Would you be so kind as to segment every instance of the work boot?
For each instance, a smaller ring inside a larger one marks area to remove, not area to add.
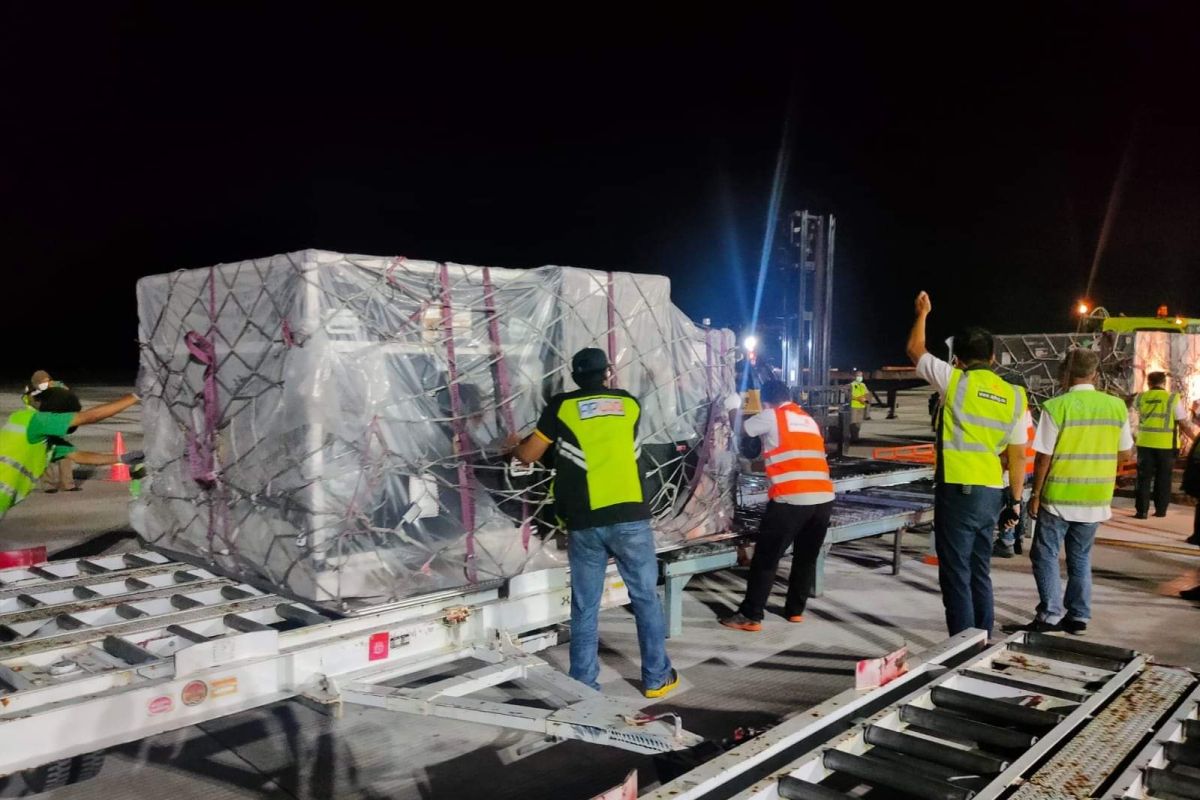
[[[1073,635],[1081,635],[1085,633],[1087,628],[1087,623],[1082,621],[1066,619],[1061,624],[1062,630]]]
[[[1146,512],[1138,512],[1134,515],[1133,519],[1144,520],[1149,518]]]
[[[1188,589],[1180,591],[1179,596],[1184,599],[1194,601],[1200,601],[1200,585]]]
[[[761,631],[762,627],[761,622],[752,620],[739,613],[733,615],[719,620],[720,624],[726,627],[749,632],[756,632]]]
[[[1185,540],[1185,543],[1197,546],[1200,546],[1200,534],[1196,534],[1194,533]]]
[[[1064,631],[1062,625],[1058,623],[1049,623],[1042,620],[1036,619],[1021,628],[1027,632],[1037,632],[1041,633],[1056,632]]]
[[[1007,559],[1015,556],[1014,546],[999,540],[997,540],[994,545],[992,553],[993,557],[1003,558]]]
[[[1160,512],[1156,511],[1153,515],[1158,518],[1163,518],[1167,516],[1167,512],[1165,511]]]
[[[804,616],[801,614],[790,614],[785,616],[789,623],[802,623],[804,620]]]

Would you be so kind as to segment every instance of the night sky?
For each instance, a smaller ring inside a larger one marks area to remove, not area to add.
[[[782,211],[806,207],[839,218],[833,362],[842,367],[900,363],[914,293],[926,287],[934,301],[931,339],[971,320],[1001,333],[1069,329],[1069,307],[1083,292],[1121,160],[1127,169],[1092,297],[1113,311],[1147,315],[1159,302],[1200,317],[1200,20],[1182,4],[1078,2],[965,8],[826,4],[671,6],[560,5],[537,11],[449,9],[442,19],[421,18],[408,4],[380,12],[283,4],[5,4],[0,11],[4,117],[0,132],[0,236],[4,246],[10,352],[2,379],[13,382],[42,367],[68,378],[106,374],[131,380],[136,364],[135,280],[142,275],[311,248],[515,267],[560,264],[667,274],[678,305],[695,318],[738,327],[749,319],[774,165],[788,115],[790,158]]]

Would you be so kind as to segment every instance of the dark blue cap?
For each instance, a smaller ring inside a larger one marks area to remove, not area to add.
[[[573,355],[572,362],[572,374],[585,374],[603,372],[610,366],[606,353],[598,348],[584,348]]]

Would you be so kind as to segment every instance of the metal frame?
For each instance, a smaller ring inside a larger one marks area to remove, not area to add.
[[[839,790],[817,785],[835,772],[847,771],[850,781],[894,788],[908,780],[908,792],[926,796],[967,797],[986,800],[1010,796],[1027,800],[1091,796],[1140,743],[1147,727],[1187,697],[1183,706],[1162,729],[1177,737],[1184,718],[1195,717],[1200,690],[1195,675],[1182,669],[1153,665],[1145,655],[1064,637],[1019,633],[972,657],[984,644],[983,632],[973,630],[948,641],[891,684],[866,694],[848,691],[667,784],[642,800],[777,800],[781,782],[788,782],[797,797],[850,797]],[[915,771],[902,750],[892,750],[871,733],[890,732],[892,738],[901,733],[918,746],[939,748],[959,759],[980,759],[984,751],[968,749],[959,740],[995,735],[1008,740],[1011,756],[993,757],[993,769],[974,773],[975,785],[954,785],[948,776],[973,773],[968,768],[948,769],[929,762]],[[1021,728],[978,723],[998,713],[1012,719],[1034,718],[1045,732],[1034,735]],[[1156,755],[1147,747],[1130,772],[1153,766]],[[946,670],[955,653],[968,658]],[[957,710],[962,716],[947,715],[946,708]]]
[[[1200,721],[1200,687],[1197,687],[1174,712],[1171,717],[1139,753],[1117,783],[1118,787],[1126,787],[1119,797],[1137,800],[1151,800],[1154,796],[1147,786],[1147,769],[1163,769],[1171,764],[1166,752],[1168,743],[1185,741],[1185,723],[1189,721]]]
[[[701,744],[702,738],[683,730],[681,718],[673,714],[654,716],[633,714],[627,702],[605,696],[556,670],[544,661],[512,644],[498,649],[474,648],[468,656],[487,664],[482,669],[414,688],[381,686],[361,677],[333,688],[330,699],[424,716],[433,716],[526,731],[561,740],[570,739],[612,746],[643,754],[660,754]],[[546,708],[470,698],[471,694],[511,682],[535,693]]]
[[[748,776],[762,771],[765,765],[770,765],[785,757],[815,737],[837,729],[849,720],[857,718],[880,701],[881,695],[890,695],[924,683],[946,671],[948,663],[982,649],[987,643],[986,633],[979,630],[969,630],[947,640],[910,661],[909,670],[883,689],[868,693],[851,689],[787,720],[744,744],[725,753],[639,799],[642,800],[695,800],[723,794],[731,784],[744,782]]]
[[[639,719],[636,707],[596,698],[591,690],[525,655],[556,643],[553,627],[569,618],[568,571],[558,568],[516,576],[503,585],[449,597],[442,592],[426,600],[337,620],[306,606],[149,551],[0,571],[0,631],[9,638],[0,648],[0,776],[43,765],[293,697],[328,705],[359,701],[438,716],[459,717],[447,698],[460,697],[486,682],[479,673],[457,677],[435,697],[378,688],[377,684],[469,657],[491,659],[496,676],[511,675],[515,664],[522,680],[558,696],[557,708],[537,720],[527,707],[501,703],[477,708],[479,721],[648,752],[685,747],[695,741],[673,722]],[[602,606],[627,604],[628,592],[611,566]]]
[[[788,220],[789,240],[795,254],[793,267],[798,276],[796,343],[789,351],[784,370],[789,384],[802,384],[824,386],[829,383],[832,300],[836,221],[832,214],[819,215],[804,211],[793,211]],[[810,294],[808,284],[811,273],[813,286]],[[804,345],[809,341],[812,345],[810,352]],[[794,381],[789,379],[793,370],[796,376]]]

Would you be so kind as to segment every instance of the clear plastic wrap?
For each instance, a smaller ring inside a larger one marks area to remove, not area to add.
[[[483,582],[564,562],[553,512],[551,470],[514,471],[501,455],[503,440],[513,432],[528,433],[551,394],[574,388],[568,372],[572,353],[592,345],[609,351],[618,384],[642,401],[642,465],[661,549],[727,531],[732,520],[735,465],[722,399],[734,390],[732,333],[695,326],[670,301],[670,281],[662,277],[548,266],[524,271],[309,251],[145,278],[138,283],[145,448],[150,475],[133,510],[134,527],[150,542],[327,607],[349,610]]]

